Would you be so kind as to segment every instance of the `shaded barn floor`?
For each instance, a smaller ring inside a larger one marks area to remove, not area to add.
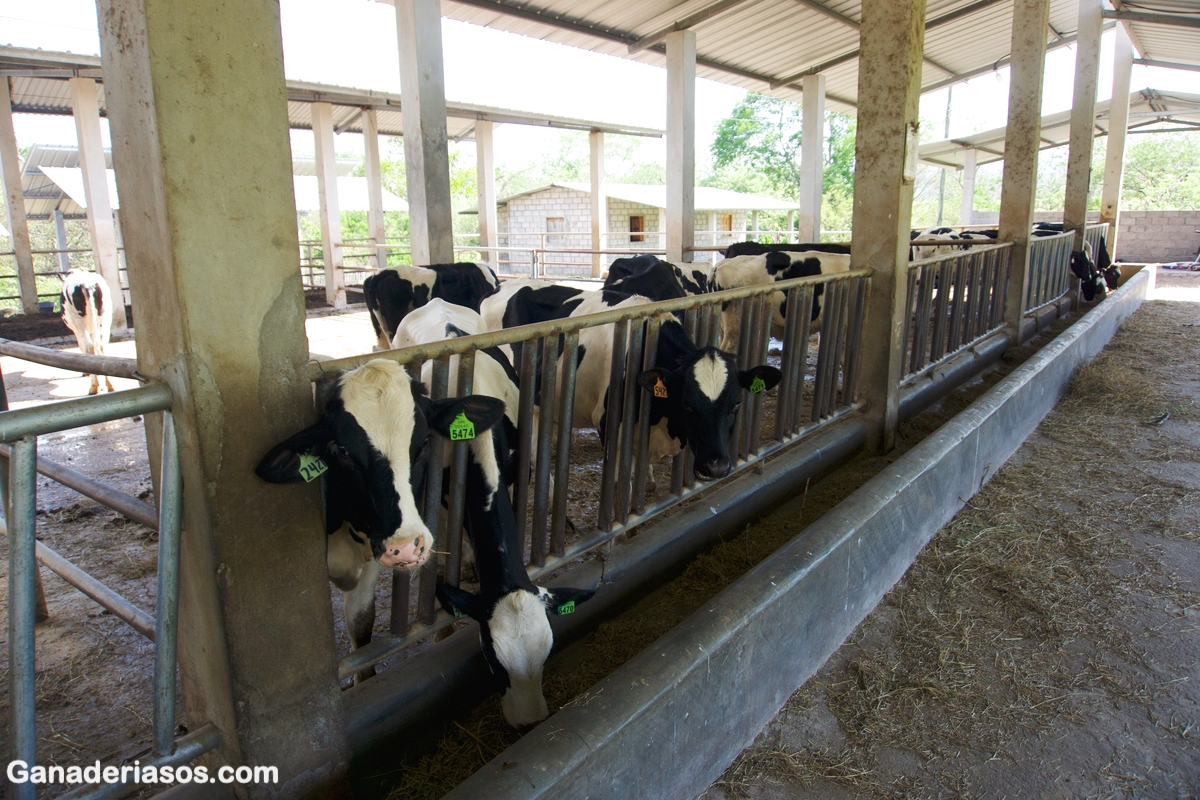
[[[1200,399],[1200,276],[1165,276],[1159,272],[1163,299],[1145,303],[1093,363],[1075,374],[1068,393],[1006,466],[932,541],[903,579],[820,672],[804,686],[703,797],[707,798],[1022,797],[1191,797],[1200,779]],[[787,511],[765,520],[762,525],[787,525]]]

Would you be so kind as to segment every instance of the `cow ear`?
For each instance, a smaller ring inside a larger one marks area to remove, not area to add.
[[[487,617],[481,598],[463,589],[439,582],[436,587],[435,593],[443,609],[457,618],[467,616],[480,622],[487,622]]]
[[[290,483],[302,480],[311,480],[326,470],[320,456],[326,452],[333,440],[332,432],[321,422],[294,435],[271,449],[255,468],[255,473],[263,480],[274,483]]]
[[[782,374],[779,369],[766,365],[760,365],[738,372],[738,378],[740,386],[754,394],[774,388],[782,380]]]
[[[546,605],[549,612],[559,616],[563,616],[574,612],[576,605],[583,603],[594,596],[595,592],[591,590],[562,587],[558,588],[546,589],[547,595]]]
[[[665,396],[666,388],[666,382],[670,374],[668,370],[657,368],[653,368],[643,372],[638,375],[637,380],[638,384],[645,390],[653,392],[657,386],[659,391],[654,396]]]
[[[478,395],[470,395],[465,397],[432,401],[428,403],[427,417],[430,428],[440,436],[453,440],[471,439],[498,424],[504,415],[505,404],[501,399]]]

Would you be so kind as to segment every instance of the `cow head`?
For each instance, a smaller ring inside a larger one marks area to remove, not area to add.
[[[506,722],[515,727],[528,726],[545,719],[549,714],[542,690],[543,667],[553,645],[553,635],[549,616],[573,613],[576,605],[590,599],[595,593],[589,590],[566,588],[549,589],[532,585],[527,579],[511,590],[473,594],[460,588],[439,583],[436,591],[440,603],[448,613],[470,617],[479,623],[482,651],[501,697],[501,703]]]
[[[287,483],[323,477],[326,482],[326,531],[330,534],[348,522],[353,534],[366,537],[382,566],[399,569],[415,569],[426,561],[433,549],[433,536],[422,519],[417,503],[423,492],[425,458],[430,432],[449,438],[451,426],[466,420],[479,432],[492,428],[504,414],[503,401],[477,395],[431,402],[424,394],[424,386],[412,382],[404,368],[392,361],[375,360],[342,376],[319,421],[272,448],[256,467],[257,476],[272,483]]]
[[[704,481],[726,476],[732,468],[728,444],[737,409],[741,404],[744,390],[756,393],[774,388],[781,380],[782,372],[766,364],[738,371],[735,356],[713,347],[707,347],[696,351],[673,369],[655,368],[642,372],[638,377],[639,386],[651,393],[651,420],[667,417],[669,434],[692,448],[696,476]],[[663,325],[661,337],[668,326]]]
[[[1072,272],[1080,281],[1080,287],[1085,301],[1090,302],[1098,296],[1102,298],[1106,296],[1107,290],[1105,278],[1097,268],[1089,254],[1090,246],[1083,251],[1073,251],[1070,257],[1070,268]]]

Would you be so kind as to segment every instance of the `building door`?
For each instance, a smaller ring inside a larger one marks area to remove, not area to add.
[[[643,235],[637,235],[645,232],[645,216],[629,216],[629,229],[631,233],[629,239],[630,243],[637,243],[644,242],[645,238]]]

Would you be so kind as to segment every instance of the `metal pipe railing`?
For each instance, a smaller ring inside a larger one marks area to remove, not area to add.
[[[0,338],[0,354],[58,368],[92,374],[113,376],[145,381],[146,379],[138,373],[136,360],[117,357],[70,353]]]

